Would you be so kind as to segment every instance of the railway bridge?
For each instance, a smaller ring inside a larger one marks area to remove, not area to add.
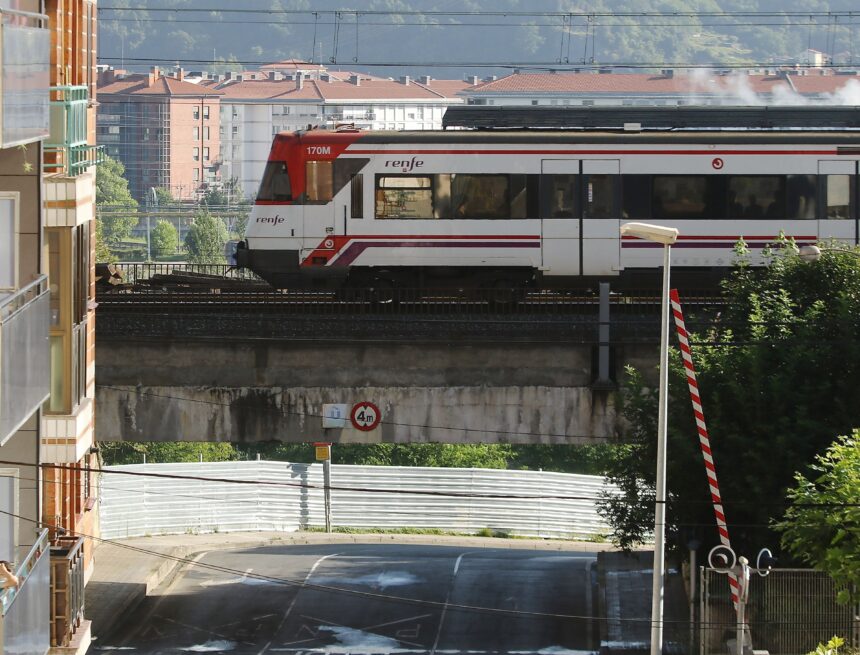
[[[534,292],[514,302],[405,291],[386,303],[362,290],[340,295],[255,290],[148,288],[98,294],[96,428],[98,440],[161,441],[203,441],[454,442],[585,443],[614,435],[620,422],[617,389],[626,364],[653,375],[658,355],[660,303],[656,293],[613,295],[608,285],[600,285],[593,294]],[[689,313],[710,311],[711,298],[688,302]],[[352,422],[351,409],[363,402],[368,414]]]

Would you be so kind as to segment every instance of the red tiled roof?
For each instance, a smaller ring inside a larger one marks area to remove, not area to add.
[[[541,73],[520,73],[474,86],[469,94],[499,94],[510,95],[519,93],[536,94],[587,94],[594,93],[623,95],[628,94],[703,94],[716,93],[723,94],[734,91],[747,90],[757,93],[772,93],[776,87],[784,87],[785,92],[791,92],[791,87],[782,75],[716,75],[710,76],[685,74],[657,75],[642,73],[610,73],[606,74],[576,73],[545,74]],[[792,75],[791,80],[798,92],[804,94],[834,92],[854,77],[838,75],[811,74],[807,75]]]
[[[327,69],[321,64],[317,64],[298,59],[288,59],[282,61],[260,66],[260,71],[281,70],[285,69],[304,70],[316,69],[324,71]]]
[[[362,78],[359,85],[345,81],[333,80],[329,81],[311,80],[304,80],[301,89],[297,89],[295,80],[272,81],[268,80],[257,81],[251,80],[231,83],[221,87],[224,99],[240,98],[245,99],[269,99],[322,100],[337,101],[386,99],[395,100],[426,100],[459,99],[456,93],[468,85],[464,82],[432,80],[428,87],[412,80],[408,85],[395,80]]]
[[[142,74],[134,74],[98,87],[98,94],[103,95],[158,95],[174,97],[179,96],[218,96],[223,95],[221,91],[192,83],[178,80],[174,78],[161,76],[154,80],[152,86],[148,86],[148,75]]]

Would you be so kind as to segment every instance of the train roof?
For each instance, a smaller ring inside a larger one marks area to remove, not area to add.
[[[443,128],[462,128],[478,130],[554,130],[639,132],[644,131],[790,131],[794,130],[829,131],[860,130],[860,106],[788,106],[640,107],[595,106],[591,107],[487,106],[449,106],[443,118]]]

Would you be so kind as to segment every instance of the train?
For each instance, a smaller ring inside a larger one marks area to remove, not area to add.
[[[858,165],[860,150],[857,108],[774,110],[766,108],[703,108],[668,111],[658,108],[567,111],[554,125],[549,114],[522,114],[505,126],[500,114],[490,114],[490,129],[463,124],[436,131],[409,132],[312,129],[275,135],[243,242],[239,242],[235,260],[278,288],[312,289],[363,288],[575,288],[602,280],[639,284],[661,271],[662,245],[620,235],[620,225],[631,220],[678,228],[680,236],[670,251],[673,274],[720,273],[732,266],[740,239],[746,243],[753,264],[762,262],[762,252],[785,235],[800,245],[832,240],[858,244]]]

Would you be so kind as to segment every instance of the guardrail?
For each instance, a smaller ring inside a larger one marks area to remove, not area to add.
[[[51,645],[55,647],[67,646],[84,619],[84,562],[83,553],[84,537],[58,537],[51,547],[50,560],[52,570],[51,581]]]
[[[226,264],[198,264],[181,262],[175,263],[151,263],[129,262],[119,262],[111,264],[118,269],[118,273],[123,282],[130,283],[137,283],[145,280],[149,280],[156,276],[179,274],[203,275],[234,280],[261,281],[261,279],[248,269],[240,268]],[[97,267],[108,266],[99,263]]]
[[[0,590],[0,653],[38,652],[46,653],[50,646],[50,631],[45,619],[49,610],[50,578],[48,530],[42,530],[29,552],[15,572],[19,580],[19,587]]]
[[[49,346],[50,302],[46,276],[42,275],[16,292],[0,300],[0,444],[37,410],[50,394],[50,355]]]
[[[347,528],[422,528],[473,534],[485,529],[513,535],[549,538],[602,538],[610,529],[596,511],[595,503],[602,493],[615,490],[602,477],[536,471],[332,465],[331,486],[332,525]],[[106,467],[99,480],[101,537],[109,539],[155,534],[257,530],[294,531],[325,526],[323,475],[322,465],[264,461],[177,464],[148,464]],[[182,480],[180,476],[198,476],[261,482],[257,484],[234,484],[224,481]],[[176,478],[149,478],[122,473],[168,473]]]

